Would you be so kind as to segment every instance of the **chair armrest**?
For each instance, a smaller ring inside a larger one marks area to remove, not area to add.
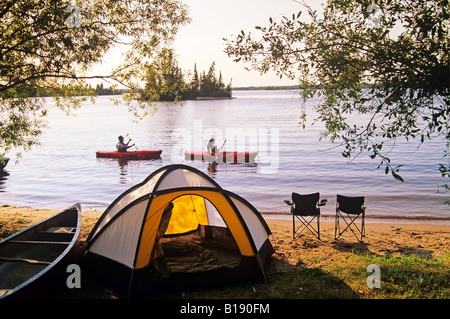
[[[319,206],[325,206],[327,202],[327,199],[322,199],[318,205]]]
[[[291,206],[294,204],[288,200],[284,200],[284,201],[287,205]]]

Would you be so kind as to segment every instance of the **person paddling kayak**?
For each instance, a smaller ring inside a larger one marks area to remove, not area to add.
[[[217,163],[216,161],[217,157],[216,156],[217,147],[215,144],[215,140],[213,136],[209,141],[206,146],[207,150],[207,152],[211,155],[213,160],[211,161],[212,160],[208,158],[207,161],[209,162],[208,167],[208,171],[213,172],[217,171],[216,170]]]
[[[210,155],[215,156],[216,150],[217,150],[217,146],[215,144],[215,139],[212,137],[207,144],[207,150]]]
[[[125,145],[123,136],[119,136],[118,138],[119,142],[116,144],[116,148],[118,152],[126,152],[128,148],[135,146],[135,144],[130,145],[128,144],[132,141],[131,140],[130,138],[126,144]]]
[[[219,149],[215,143],[215,139],[216,138],[212,137],[207,144],[207,151],[214,159],[211,164],[216,165],[217,163],[216,161],[218,157],[220,152],[223,148],[226,142],[226,138],[224,141],[224,142],[220,148]]]

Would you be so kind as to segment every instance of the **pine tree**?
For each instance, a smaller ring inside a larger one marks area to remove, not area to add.
[[[193,80],[191,84],[191,87],[196,90],[198,90],[199,86],[199,81],[197,69],[196,64],[195,62],[194,67],[194,73]]]

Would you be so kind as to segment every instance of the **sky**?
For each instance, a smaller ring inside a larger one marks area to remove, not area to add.
[[[232,81],[232,87],[294,85],[298,82],[284,78],[280,79],[274,72],[262,75],[256,71],[247,71],[244,64],[233,62],[233,58],[224,53],[225,45],[223,38],[233,39],[241,30],[255,32],[255,26],[269,26],[269,16],[275,20],[279,19],[284,15],[289,16],[300,11],[307,11],[297,0],[181,0],[184,4],[188,6],[192,22],[180,28],[177,38],[174,44],[179,65],[184,70],[193,70],[196,62],[198,72],[208,71],[212,62],[216,61],[216,72],[222,71],[223,81],[227,84]],[[315,0],[305,0],[306,3],[315,9],[321,9],[321,1]]]
[[[302,19],[307,19],[308,14],[303,2],[319,13],[323,11],[324,0],[178,0],[188,7],[189,15],[192,21],[188,24],[180,27],[174,43],[178,64],[185,74],[193,70],[196,63],[198,73],[208,72],[212,62],[216,62],[216,76],[221,71],[224,83],[227,84],[231,81],[233,87],[298,85],[298,81],[278,77],[273,70],[261,75],[258,71],[247,71],[244,66],[250,67],[250,65],[233,61],[234,57],[228,57],[224,50],[226,45],[223,38],[232,39],[243,30],[247,33],[259,34],[254,26],[268,26],[270,16],[276,21],[284,16],[291,17],[293,13],[297,14],[299,11],[303,11]],[[103,63],[93,66],[92,74],[104,73],[105,68],[109,69],[120,64],[124,51],[119,47],[111,50],[105,58]],[[392,31],[391,37],[397,36],[402,30],[400,26]]]
[[[243,30],[247,33],[249,32],[256,33],[255,26],[268,26],[270,17],[277,21],[284,16],[290,17],[294,13],[304,10],[304,16],[307,16],[306,8],[300,3],[303,1],[314,9],[321,11],[324,0],[179,0],[188,7],[191,23],[181,26],[173,44],[177,57],[178,64],[185,74],[193,70],[196,63],[198,73],[208,72],[212,62],[216,62],[216,76],[221,70],[224,83],[227,84],[231,81],[233,87],[298,85],[298,81],[285,78],[280,79],[273,71],[261,75],[258,71],[247,71],[244,66],[251,66],[241,62],[237,63],[224,52],[225,46],[224,38],[232,39]],[[91,74],[103,74],[105,69],[111,69],[119,65],[126,50],[124,50],[119,46],[107,53],[103,63],[93,66]]]

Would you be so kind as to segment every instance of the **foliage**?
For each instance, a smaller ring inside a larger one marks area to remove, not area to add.
[[[123,85],[129,89],[126,99],[129,103],[131,109],[146,108],[144,103],[133,104],[143,75],[143,67],[172,42],[180,26],[190,21],[186,7],[177,0],[129,0],[77,0],[76,5],[67,0],[2,0],[0,10],[0,153],[4,153],[14,147],[26,149],[36,145],[45,123],[44,119],[47,112],[43,97],[33,93],[36,87],[42,88],[45,93],[54,97],[57,105],[66,111],[78,106],[88,96],[94,96],[94,91],[86,84],[89,79],[101,79]],[[111,71],[100,74],[91,74],[90,69],[94,64],[102,62],[105,54],[114,46],[119,46],[124,53],[121,65]]]
[[[178,66],[174,54],[173,50],[164,50],[151,65],[149,65],[146,71],[146,81],[145,88],[142,94],[142,100],[159,101],[161,100],[166,101],[176,101],[180,100],[182,95],[186,90],[187,86],[183,78],[182,71]]]
[[[270,17],[268,27],[256,26],[256,35],[242,31],[233,40],[227,40],[226,53],[237,62],[242,61],[263,74],[272,68],[281,76],[299,79],[303,100],[316,95],[320,97],[315,108],[318,113],[316,120],[324,122],[326,128],[322,137],[341,142],[344,157],[351,158],[365,151],[373,159],[379,159],[387,175],[390,171],[395,179],[403,181],[398,171],[401,165],[395,166],[388,157],[391,145],[398,139],[417,139],[419,144],[434,138],[444,139],[444,143],[450,139],[450,125],[448,119],[450,111],[449,58],[449,8],[447,0],[420,1],[390,0],[368,1],[329,0],[324,8],[323,17],[303,3],[308,15],[304,19],[302,11],[277,21]],[[304,109],[299,120],[303,126],[306,122],[306,115]]]
[[[200,79],[199,89],[198,94],[199,97],[231,97],[231,83],[225,87],[222,76],[221,71],[219,74],[219,78],[216,77],[215,72],[215,61],[211,65],[209,70],[207,74],[203,73]],[[194,78],[195,80],[195,75]]]

